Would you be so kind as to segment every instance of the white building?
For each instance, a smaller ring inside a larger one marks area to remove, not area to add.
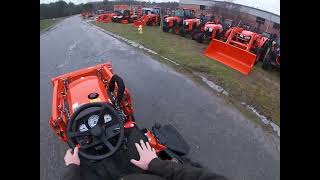
[[[273,13],[266,10],[255,8],[258,6],[259,8],[259,3],[253,4],[251,3],[252,6],[248,6],[249,3],[247,5],[241,4],[236,4],[237,2],[241,3],[241,0],[233,0],[234,3],[228,1],[202,0],[179,0],[179,6],[184,8],[188,8],[195,9],[198,14],[204,11],[200,9],[206,8],[205,12],[213,9],[215,15],[221,15],[217,12],[215,8],[222,5],[231,9],[235,9],[237,6],[237,11],[230,15],[230,17],[225,18],[231,18],[235,20],[241,21],[243,23],[247,23],[253,26],[258,27],[262,31],[267,31],[267,32],[279,34],[280,26],[280,0],[263,0],[264,4],[262,4],[262,1],[254,0],[256,2],[260,2],[261,8],[262,6],[269,10],[274,8]],[[260,26],[258,22],[257,24],[257,19],[261,21]],[[245,2],[249,2],[251,0],[246,0]],[[270,4],[271,1],[274,4]]]

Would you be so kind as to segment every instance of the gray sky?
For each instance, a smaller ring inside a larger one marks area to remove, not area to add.
[[[280,0],[233,0],[234,3],[241,4],[248,6],[249,6],[264,10],[280,15]],[[72,2],[76,4],[85,3],[93,1],[100,1],[98,0],[64,0],[67,2]],[[150,0],[152,2],[163,2],[174,1],[178,2],[180,0]],[[40,0],[40,3],[46,3],[55,2],[58,0]],[[150,1],[149,0],[145,0],[148,1]],[[141,1],[143,0],[139,0]]]

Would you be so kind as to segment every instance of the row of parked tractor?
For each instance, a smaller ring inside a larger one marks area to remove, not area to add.
[[[188,9],[178,9],[174,11],[174,15],[164,19],[162,28],[163,32],[170,32],[184,36],[191,36],[192,39],[200,43],[207,42],[211,42],[204,53],[208,57],[218,61],[230,67],[239,71],[244,74],[248,75],[253,68],[254,65],[260,61],[262,61],[262,65],[263,69],[268,69],[272,66],[280,70],[280,38],[275,34],[271,34],[266,32],[258,33],[250,31],[248,26],[239,24],[236,25],[234,21],[230,19],[222,19],[218,16],[206,15],[202,14],[199,18],[195,16],[195,11]]]
[[[247,25],[238,23],[237,25],[232,19],[223,19],[219,16],[207,15],[202,14],[196,18],[195,11],[191,9],[179,8],[172,11],[165,10],[164,12],[161,12],[161,8],[155,8],[142,8],[142,11],[136,15],[136,14],[129,10],[126,10],[103,14],[99,15],[96,19],[97,22],[104,22],[106,23],[113,22],[126,24],[131,22],[136,27],[148,25],[149,26],[157,26],[161,25],[163,32],[170,32],[185,37],[190,37],[199,43],[204,43],[209,42],[209,45],[204,53],[207,57],[220,62],[246,75],[248,75],[255,65],[261,61],[263,69],[268,69],[271,67],[275,67],[276,69],[280,69],[280,38],[275,34],[271,34],[266,32],[260,33],[255,32],[249,29]]]

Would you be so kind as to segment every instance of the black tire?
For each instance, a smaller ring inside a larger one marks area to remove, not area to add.
[[[147,21],[146,24],[148,26],[152,26],[152,21]]]
[[[261,56],[261,54],[260,53],[256,53],[256,58],[254,64],[255,65],[262,59]]]
[[[169,32],[169,28],[167,26],[163,26],[162,28],[163,32]]]
[[[197,34],[193,33],[191,35],[191,39],[194,40],[195,40],[195,35]]]
[[[176,34],[175,30],[176,28],[176,26],[173,26],[171,29],[171,33],[174,34]]]
[[[204,39],[204,34],[200,33],[199,32],[196,36],[196,41],[199,43],[203,43]]]
[[[192,40],[195,40],[195,36],[197,33],[198,35],[197,30],[193,30],[191,33],[191,36]]]
[[[269,57],[268,57],[264,59],[262,63],[262,69],[267,70],[268,70],[270,66]]]
[[[186,33],[186,32],[184,28],[180,28],[179,32],[180,36],[185,37]]]

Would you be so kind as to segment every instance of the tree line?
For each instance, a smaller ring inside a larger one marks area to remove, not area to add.
[[[176,2],[164,2],[160,3],[141,1],[130,0],[126,0],[110,1],[106,0],[99,2],[93,2],[84,4],[82,3],[77,5],[71,2],[68,3],[62,0],[59,1],[47,4],[40,4],[40,20],[43,19],[55,18],[74,15],[86,11],[90,11],[101,10],[112,11],[113,9],[113,5],[119,4],[136,5],[141,5],[142,7],[157,6],[164,8],[168,8],[173,9],[178,7],[180,5]]]

